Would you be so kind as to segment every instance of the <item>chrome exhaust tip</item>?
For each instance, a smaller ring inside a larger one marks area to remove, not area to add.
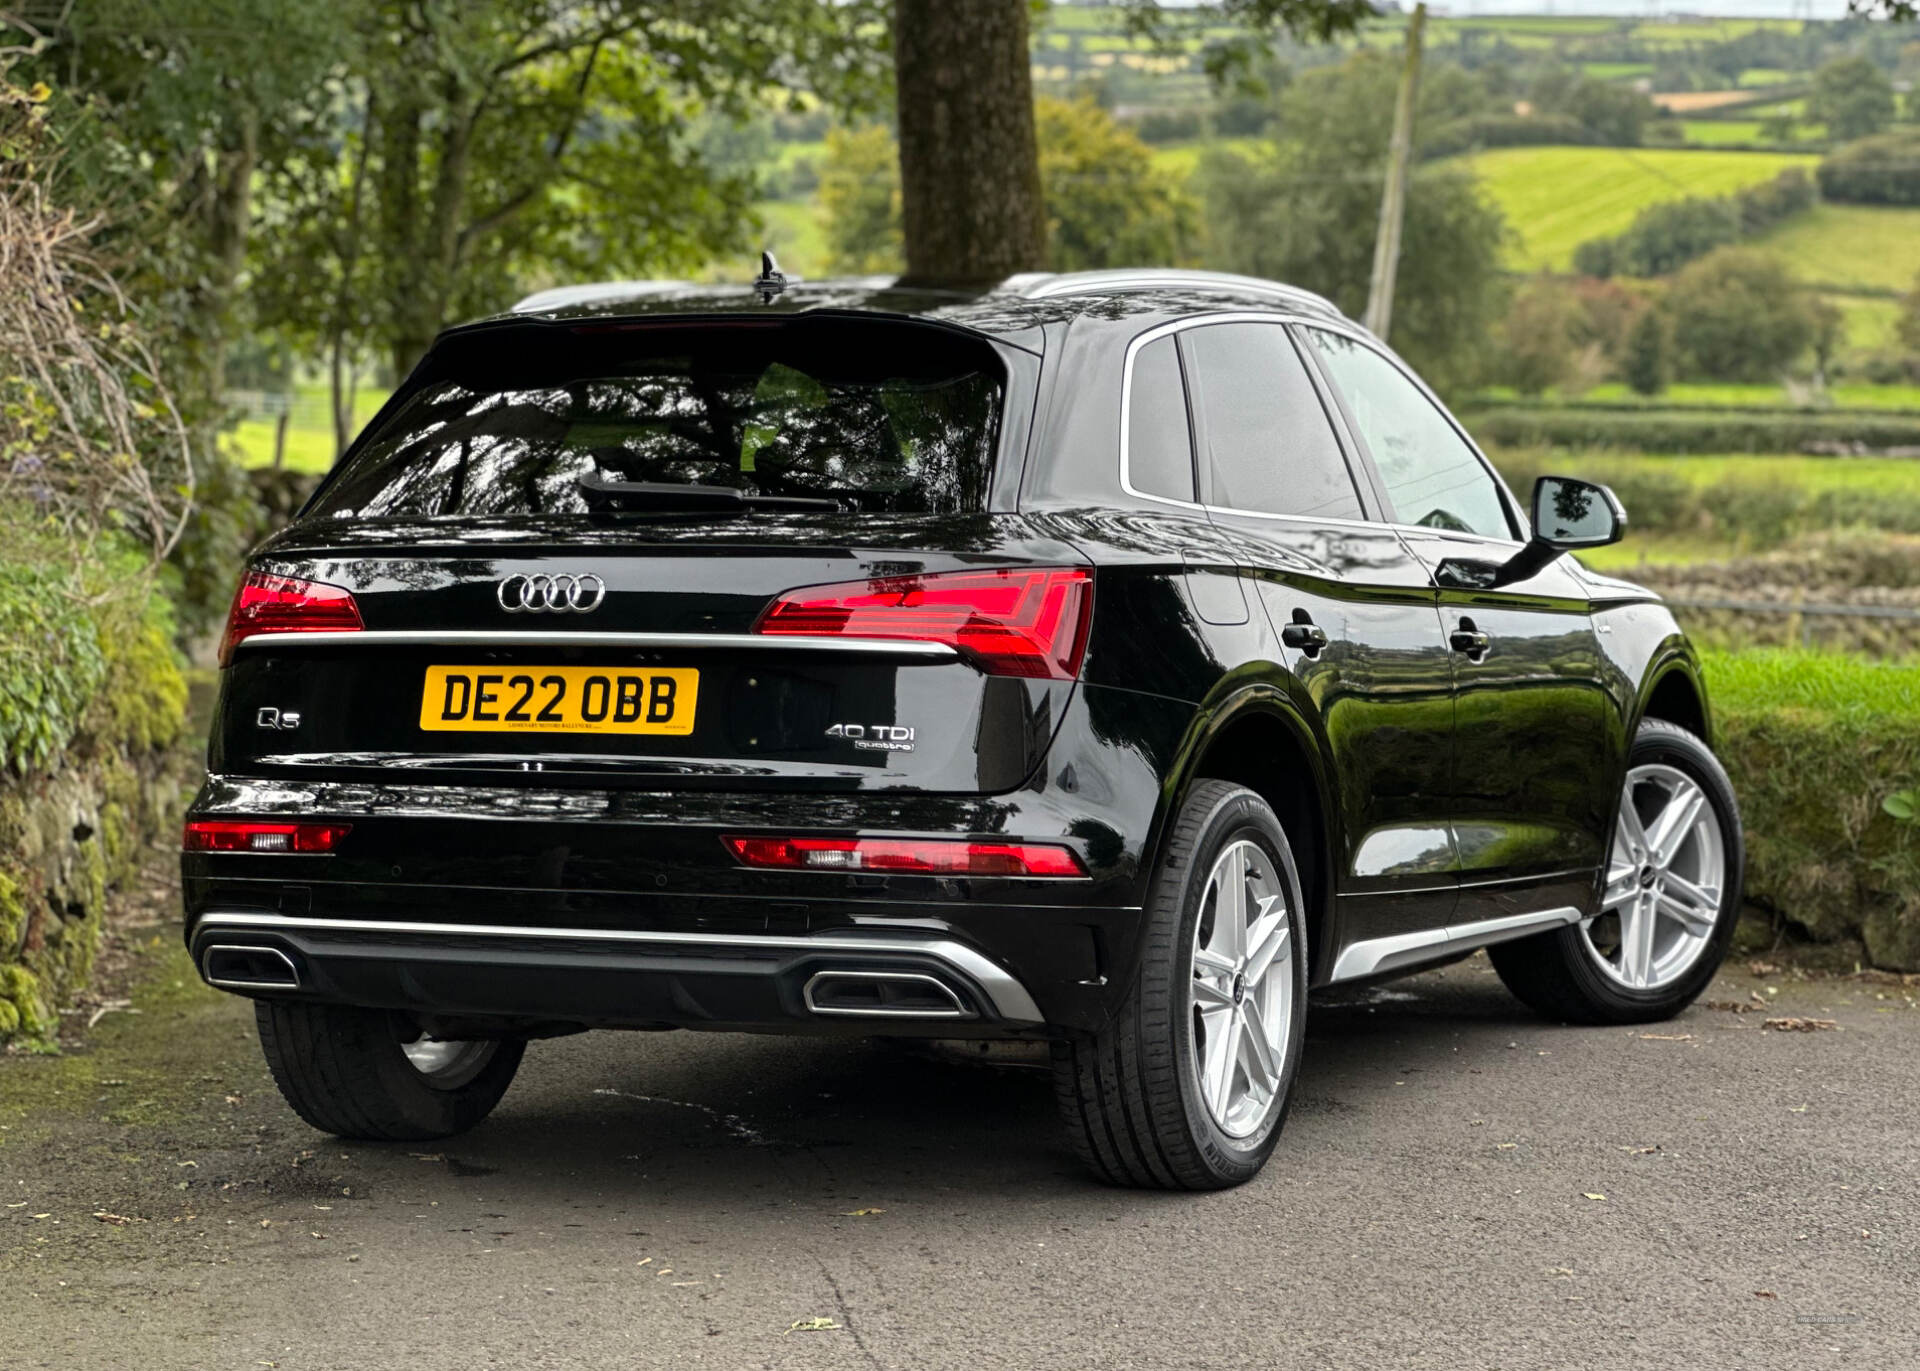
[[[964,1019],[977,1017],[959,992],[935,975],[922,973],[845,970],[823,970],[813,975],[806,983],[802,994],[808,1011],[818,1015],[879,1018],[937,1018]]]
[[[201,953],[201,968],[204,979],[211,985],[232,990],[296,990],[300,984],[298,969],[286,953],[271,947],[231,945],[211,945]]]

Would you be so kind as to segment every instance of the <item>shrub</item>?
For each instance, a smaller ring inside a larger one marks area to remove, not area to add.
[[[1666,387],[1668,364],[1664,321],[1657,310],[1648,307],[1636,320],[1627,336],[1621,364],[1622,378],[1635,393],[1648,396],[1656,395]]]
[[[1501,376],[1523,394],[1535,395],[1568,379],[1574,367],[1575,333],[1579,318],[1579,303],[1572,289],[1550,277],[1544,276],[1530,283],[1515,295],[1502,325]]]
[[[1564,114],[1519,115],[1507,113],[1470,115],[1445,121],[1420,132],[1419,155],[1424,159],[1439,159],[1478,149],[1498,147],[1585,144],[1594,141],[1588,129],[1575,116]]]
[[[1910,130],[1888,133],[1849,143],[1829,153],[1821,162],[1816,173],[1821,196],[1832,202],[1909,206],[1920,205],[1920,134]]]
[[[1687,377],[1720,380],[1764,380],[1773,378],[1804,353],[1816,335],[1817,322],[1795,278],[1781,263],[1760,252],[1722,247],[1683,269],[1674,279],[1664,300],[1672,332],[1676,373]]]
[[[1920,971],[1920,827],[1886,812],[1884,801],[1920,779],[1920,669],[1913,664],[1875,663],[1838,655],[1773,650],[1706,656],[1705,669],[1717,725],[1719,749],[1740,801],[1748,843],[1747,894],[1824,939],[1860,937],[1875,966]]]

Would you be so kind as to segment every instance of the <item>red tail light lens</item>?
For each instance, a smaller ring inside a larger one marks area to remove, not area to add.
[[[728,835],[722,841],[744,866],[793,870],[977,876],[1085,877],[1086,873],[1077,855],[1069,848],[1056,845],[951,840],[776,837]]]
[[[349,824],[271,822],[247,820],[193,820],[186,824],[182,847],[187,851],[317,854],[330,854],[351,830]]]
[[[796,589],[780,596],[762,613],[754,631],[767,634],[893,638],[941,642],[966,653],[991,674],[1060,679],[1076,678],[1084,655],[1092,598],[1091,579],[1084,569],[1045,568],[992,570],[897,577]]]
[[[364,626],[352,593],[338,586],[252,571],[244,578],[233,602],[219,654],[219,665],[228,666],[235,648],[247,637],[262,633],[340,631],[358,631]]]

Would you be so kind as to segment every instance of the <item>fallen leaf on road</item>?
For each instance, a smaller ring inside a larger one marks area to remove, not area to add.
[[[1809,1106],[1805,1104],[1799,1106],[1789,1107],[1788,1111],[1799,1114],[1808,1112]]]
[[[651,1257],[646,1257],[636,1263],[636,1267],[643,1267],[650,1264],[655,1260]]]
[[[675,1288],[683,1288],[692,1286],[696,1286],[703,1283],[701,1280],[690,1280],[692,1281],[674,1282],[669,1284]]]
[[[1705,1003],[1705,1007],[1710,1010],[1729,1012],[1736,1014],[1741,1014],[1752,1012],[1760,1006],[1747,1002],[1724,1000],[1710,1000]]]
[[[887,1211],[881,1208],[863,1208],[852,1211],[845,1211],[842,1216],[851,1217],[864,1217],[882,1214]]]
[[[1754,1296],[1758,1298],[1769,1299],[1778,1299],[1777,1293],[1767,1290],[1758,1290],[1753,1292]]]
[[[227,1094],[224,1101],[230,1105],[241,1105],[243,1097],[238,1094]]]
[[[821,1331],[836,1330],[841,1327],[832,1317],[814,1317],[805,1319],[797,1320],[786,1330],[787,1334],[797,1331]]]
[[[1553,1267],[1549,1269],[1549,1273],[1557,1276],[1571,1278],[1574,1274],[1573,1269],[1562,1267]]]
[[[1809,1032],[1838,1029],[1837,1021],[1830,1019],[1807,1018],[1791,1016],[1768,1018],[1762,1022],[1762,1027],[1783,1032]]]
[[[1639,1039],[1646,1041],[1689,1041],[1693,1039],[1693,1034],[1664,1035],[1660,1034],[1639,1034]]]
[[[115,1226],[124,1226],[130,1223],[144,1222],[146,1220],[104,1211],[96,1211],[91,1215],[97,1220]]]
[[[438,1153],[415,1153],[409,1155],[418,1160],[426,1162],[440,1162],[445,1160],[444,1154]]]
[[[1619,1149],[1631,1155],[1647,1155],[1659,1153],[1661,1149],[1659,1145],[1637,1147],[1623,1146]]]
[[[1593,1201],[1606,1201],[1606,1194],[1596,1192],[1584,1192],[1584,1198]]]
[[[1496,1144],[1496,1150],[1510,1150],[1515,1148],[1519,1145],[1515,1142],[1503,1142]]]
[[[1778,965],[1765,961],[1757,960],[1749,963],[1748,970],[1754,976],[1759,977],[1777,974],[1781,969]]]

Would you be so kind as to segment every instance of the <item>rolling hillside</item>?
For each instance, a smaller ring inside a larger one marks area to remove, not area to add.
[[[1501,207],[1517,236],[1508,260],[1517,270],[1569,269],[1574,249],[1585,240],[1625,230],[1642,207],[1659,202],[1693,196],[1722,195],[1764,181],[1791,165],[1812,169],[1818,159],[1811,155],[1677,149],[1574,147],[1498,148],[1467,159],[1486,190]]]

